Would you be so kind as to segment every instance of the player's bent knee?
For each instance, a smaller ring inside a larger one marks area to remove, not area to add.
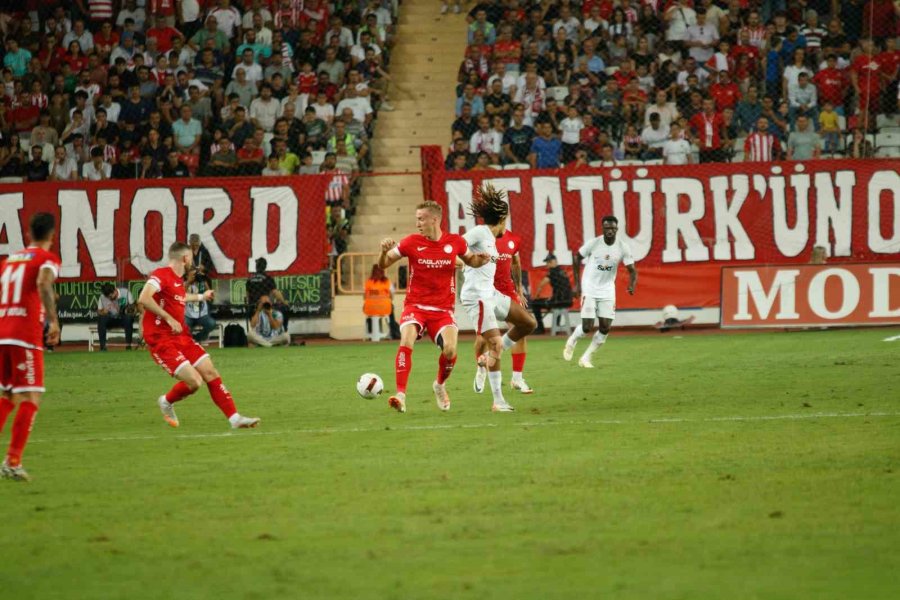
[[[457,348],[455,343],[445,342],[442,350],[442,354],[446,360],[451,360],[456,358],[457,352]]]

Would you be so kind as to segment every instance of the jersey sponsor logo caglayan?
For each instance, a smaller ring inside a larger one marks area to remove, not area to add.
[[[416,264],[430,269],[439,269],[447,266],[452,264],[454,262],[450,259],[435,259],[419,258],[416,260]]]

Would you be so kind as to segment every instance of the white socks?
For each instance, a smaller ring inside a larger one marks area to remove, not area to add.
[[[582,327],[582,325],[578,325],[573,331],[567,341],[567,345],[574,347],[579,339],[585,336],[585,333]]]
[[[514,371],[512,373],[511,381],[521,381],[523,378],[522,372],[518,372]]]
[[[503,349],[508,350],[514,346],[516,342],[512,340],[509,336],[508,332],[503,335],[502,339]]]
[[[488,371],[488,378],[495,404],[496,402],[504,400],[502,392],[502,371]]]
[[[591,343],[584,355],[586,358],[591,356],[600,346],[604,344],[609,334],[603,334],[598,331],[592,338]]]

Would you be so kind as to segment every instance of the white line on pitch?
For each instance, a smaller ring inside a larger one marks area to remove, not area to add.
[[[486,429],[499,427],[498,423],[477,423],[471,424],[422,425],[370,427],[298,429],[271,431],[256,431],[249,435],[234,432],[162,435],[70,438],[60,439],[35,439],[31,443],[66,443],[89,442],[138,441],[167,439],[186,440],[194,439],[266,436],[305,434],[371,433],[385,431],[421,431],[467,429]],[[729,416],[696,418],[660,418],[625,420],[583,420],[528,422],[510,422],[511,426],[528,427],[606,425],[670,424],[714,422],[753,422],[787,420],[801,420],[900,417],[900,412],[873,412],[871,413],[822,413],[798,414],[742,416]]]

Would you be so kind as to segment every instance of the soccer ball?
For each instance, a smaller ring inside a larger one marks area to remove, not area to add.
[[[356,386],[356,388],[360,396],[366,399],[373,399],[380,395],[384,389],[384,385],[382,379],[377,374],[371,373],[365,373],[359,377]]]

